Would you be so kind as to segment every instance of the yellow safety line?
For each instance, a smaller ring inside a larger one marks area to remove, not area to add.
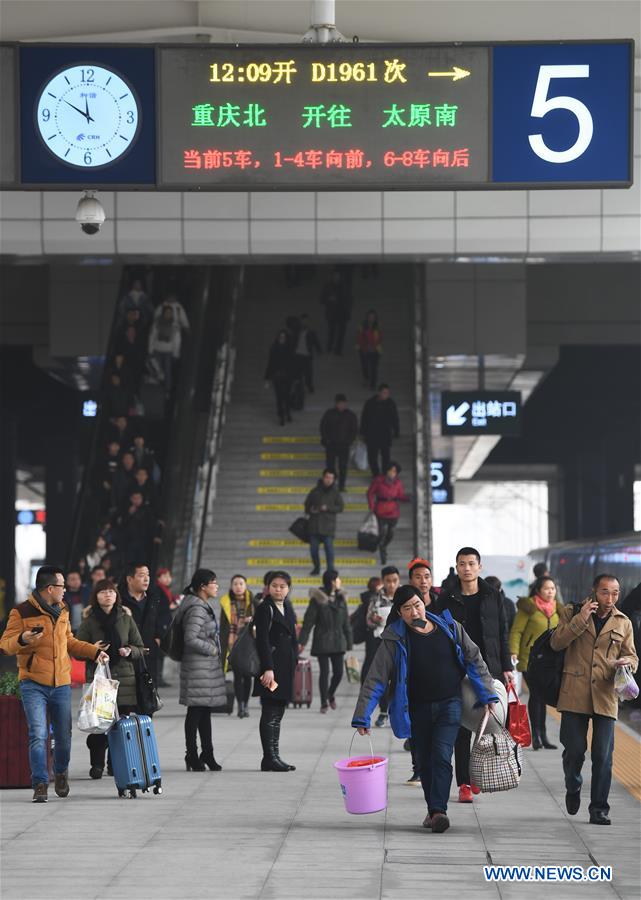
[[[321,452],[261,452],[260,457],[261,460],[325,460],[325,454]]]
[[[248,546],[253,547],[300,547],[303,543],[297,539],[294,538],[290,539],[252,539],[248,541]],[[354,548],[358,545],[356,539],[334,539],[334,547]]]
[[[303,485],[304,486],[280,486],[256,487],[257,493],[262,495],[283,494],[307,494],[311,487]],[[362,495],[366,494],[367,490],[366,486],[346,487],[346,493],[351,494],[358,494]]]
[[[320,473],[318,469],[261,469],[259,473],[260,477],[267,478],[318,478]],[[365,478],[371,481],[371,476],[368,471],[352,470],[348,470],[348,478]]]
[[[296,511],[300,512],[304,510],[304,504],[282,504],[274,503],[272,504],[255,504],[255,511],[279,511]],[[367,511],[369,508],[366,503],[348,503],[344,505],[345,511]]]
[[[636,800],[641,801],[641,739],[633,737],[616,722],[612,770],[614,776]],[[560,713],[555,709],[548,707],[548,711],[558,722],[561,718]],[[591,747],[592,734],[590,721],[588,732],[588,747]]]
[[[261,567],[267,569],[281,567],[309,567],[310,563],[307,557],[300,558],[276,557],[262,557],[258,558],[249,558],[245,560],[248,567]],[[342,567],[367,566],[374,567],[377,565],[377,559],[365,557],[361,558],[339,557],[334,560],[337,566]]]
[[[343,585],[359,586],[361,585],[366,586],[369,576],[358,577],[354,576],[347,576],[341,579]],[[321,582],[319,577],[300,577],[296,576],[295,581],[296,585],[309,586],[319,586]],[[262,579],[258,577],[250,577],[246,581],[251,586],[262,585]]]
[[[320,444],[319,436],[263,436],[262,441],[263,444],[312,444],[316,445]]]

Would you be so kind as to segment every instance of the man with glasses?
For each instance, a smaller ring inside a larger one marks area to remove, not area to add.
[[[25,602],[20,604],[11,611],[5,632],[0,643],[0,648],[5,654],[17,656],[22,701],[28,725],[30,766],[34,791],[33,802],[47,802],[49,776],[47,758],[48,718],[51,722],[55,742],[54,759],[55,793],[61,798],[69,795],[68,772],[71,748],[72,719],[71,714],[71,667],[70,652],[75,657],[103,662],[108,662],[107,646],[103,642],[89,643],[77,640],[71,632],[68,607],[64,603],[65,581],[63,570],[54,566],[43,566],[36,573],[35,589]]]

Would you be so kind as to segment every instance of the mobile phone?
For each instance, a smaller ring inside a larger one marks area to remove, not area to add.
[[[31,632],[34,633],[40,633],[44,631],[44,626],[40,625],[36,625],[31,628]]]

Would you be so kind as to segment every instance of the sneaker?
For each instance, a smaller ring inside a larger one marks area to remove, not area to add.
[[[89,775],[91,779],[98,780],[102,778],[103,774],[103,767],[95,766],[91,766],[89,771]]]
[[[449,829],[450,825],[449,819],[446,814],[439,812],[435,812],[431,818],[431,828],[433,833],[442,833]]]
[[[57,796],[63,798],[67,797],[69,793],[68,772],[66,771],[62,773],[56,773],[54,779],[54,788]]]
[[[331,697],[333,698],[329,698],[329,705],[332,710],[336,710],[337,706],[335,699],[335,698]]]
[[[328,711],[328,706],[326,705],[320,707],[320,713],[322,714],[326,714]]]
[[[412,773],[411,777],[404,783],[409,786],[421,787],[421,780],[420,776],[416,773]]]
[[[569,815],[576,815],[580,807],[581,797],[580,790],[575,792],[566,792],[565,801],[566,809]]]
[[[375,727],[386,727],[388,718],[387,714],[380,713],[375,722]]]
[[[470,785],[463,784],[459,786],[459,794],[458,801],[461,803],[473,803],[473,797],[472,790]]]
[[[470,784],[471,790],[474,795],[478,795],[481,793],[481,789],[477,786],[474,784]]]
[[[48,785],[44,783],[40,783],[35,786],[33,795],[32,802],[37,803],[46,803],[48,800]]]

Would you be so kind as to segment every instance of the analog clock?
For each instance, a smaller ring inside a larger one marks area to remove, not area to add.
[[[75,168],[93,168],[109,166],[121,158],[135,142],[141,122],[141,112],[134,91],[124,78],[111,69],[90,63],[65,68],[46,82],[39,95],[36,106],[36,122],[38,132],[49,151],[65,163]]]

